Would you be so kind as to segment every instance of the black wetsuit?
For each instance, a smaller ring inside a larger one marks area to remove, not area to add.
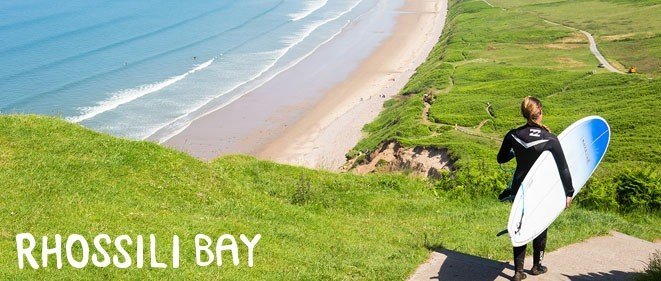
[[[513,178],[511,188],[511,193],[515,195],[528,172],[542,152],[549,150],[551,152],[556,162],[566,196],[571,197],[574,193],[571,177],[562,148],[556,136],[547,131],[543,128],[536,125],[527,124],[512,130],[507,133],[504,139],[497,157],[498,163],[506,163],[516,156],[517,166]],[[540,264],[546,244],[547,229],[543,233],[533,240],[534,256],[533,255],[534,264]],[[513,251],[515,263],[515,270],[519,271],[523,269],[523,263],[525,256],[526,245],[519,247],[514,247]]]

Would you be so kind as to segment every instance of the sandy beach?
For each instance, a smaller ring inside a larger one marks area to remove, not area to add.
[[[362,137],[362,127],[374,119],[381,110],[384,101],[400,92],[413,74],[415,70],[426,58],[440,36],[444,25],[447,7],[447,1],[408,1],[403,8],[392,36],[353,73],[348,79],[331,89],[320,103],[295,125],[257,154],[260,157],[283,163],[334,170],[344,163],[346,154]]]
[[[418,1],[408,0],[394,12],[386,7],[378,7],[373,16],[367,15],[349,24],[340,36],[321,47],[313,54],[291,69],[227,106],[203,116],[194,121],[182,132],[168,140],[163,144],[186,152],[196,157],[207,160],[226,154],[245,153],[282,163],[335,170],[345,162],[345,155],[362,137],[361,128],[377,116],[386,100],[399,92],[413,74],[417,66],[423,62],[441,35],[447,10],[447,1],[440,0]],[[395,19],[388,22],[387,17]]]

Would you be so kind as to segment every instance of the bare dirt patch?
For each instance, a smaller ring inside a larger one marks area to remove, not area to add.
[[[450,156],[447,148],[421,147],[406,148],[396,142],[383,143],[380,148],[368,155],[361,157],[356,157],[345,164],[342,170],[351,171],[360,174],[365,174],[375,172],[405,172],[413,175],[437,179],[442,177],[441,171],[454,171],[454,161]]]
[[[569,57],[558,57],[554,60],[557,62],[561,64],[563,66],[561,67],[572,68],[576,68],[585,67],[586,65],[585,63],[581,62]]]
[[[573,32],[571,36],[561,38],[557,40],[556,39],[556,43],[567,44],[585,44],[589,43],[585,36],[578,32]]]
[[[567,50],[580,48],[585,45],[583,44],[571,44],[564,43],[560,44],[549,44],[545,45],[546,48],[555,49]]]
[[[634,38],[642,38],[644,39],[653,37],[655,34],[652,32],[635,32],[633,33],[619,34],[603,36],[600,36],[600,39],[604,41],[621,41]]]

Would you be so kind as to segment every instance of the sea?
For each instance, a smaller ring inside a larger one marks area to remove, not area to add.
[[[143,0],[139,1],[119,0],[2,0],[0,4],[0,114],[31,113],[57,116],[99,131],[131,139],[147,139],[158,132],[161,137],[156,141],[164,141],[184,128],[198,116],[225,106],[295,65],[341,33],[353,21],[367,14],[379,4],[380,0],[225,0],[215,1]],[[218,120],[225,123],[233,120]]]

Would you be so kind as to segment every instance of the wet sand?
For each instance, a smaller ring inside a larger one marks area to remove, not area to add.
[[[344,161],[344,154],[355,145],[361,137],[361,128],[378,114],[384,101],[401,90],[416,68],[426,57],[437,41],[444,25],[447,1],[417,1],[407,0],[402,7],[393,8],[381,3],[367,14],[349,24],[341,34],[301,62],[260,87],[227,106],[205,115],[192,122],[185,130],[168,140],[163,144],[189,153],[196,157],[207,160],[226,154],[244,153],[279,162],[318,168],[337,169]]]

